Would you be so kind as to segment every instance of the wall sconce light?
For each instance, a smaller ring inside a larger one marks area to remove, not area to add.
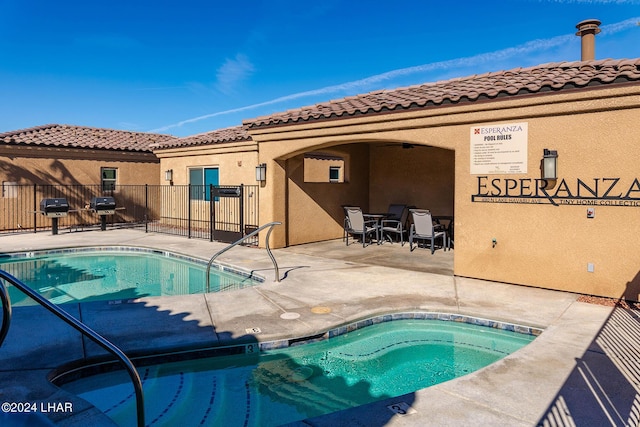
[[[255,170],[256,176],[256,181],[261,182],[267,181],[266,180],[266,163],[261,163],[263,164],[258,165]]]
[[[542,179],[557,179],[557,162],[558,154],[556,150],[552,150],[544,149],[542,163]]]
[[[171,169],[165,171],[165,181],[173,181],[173,170]]]

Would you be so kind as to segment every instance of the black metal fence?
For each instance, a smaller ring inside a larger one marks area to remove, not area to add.
[[[140,227],[147,231],[180,235],[185,237],[224,241],[236,240],[258,227],[258,185],[223,186],[165,185],[118,185],[111,189],[104,190],[100,185],[4,185],[0,202],[0,233],[18,233],[43,231],[52,229],[52,219],[40,213],[40,201],[49,198],[66,198],[70,209],[68,215],[57,218],[59,231],[77,231],[101,226],[102,218],[90,208],[91,198],[109,196],[114,197],[116,204],[115,214],[105,216],[108,227]]]

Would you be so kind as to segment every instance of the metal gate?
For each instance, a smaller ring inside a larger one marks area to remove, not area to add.
[[[237,186],[211,186],[211,200],[216,201],[212,205],[212,226],[211,230],[212,236],[211,240],[229,243],[235,242],[253,230],[245,230],[244,214],[244,185]]]

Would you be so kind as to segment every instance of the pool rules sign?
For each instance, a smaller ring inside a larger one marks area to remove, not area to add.
[[[475,126],[470,128],[470,174],[522,174],[527,173],[527,157],[528,123],[521,123],[499,124],[484,126]]]

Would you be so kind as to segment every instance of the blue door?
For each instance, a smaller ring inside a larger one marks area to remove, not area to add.
[[[194,168],[189,170],[189,182],[192,186],[191,193],[191,200],[203,200],[210,201],[210,196],[209,185],[219,186],[219,168]]]
[[[217,186],[219,185],[219,168],[204,168],[204,182],[206,190],[205,191],[205,200],[210,200],[210,195],[209,188],[210,185]],[[214,199],[217,201],[218,198]]]

